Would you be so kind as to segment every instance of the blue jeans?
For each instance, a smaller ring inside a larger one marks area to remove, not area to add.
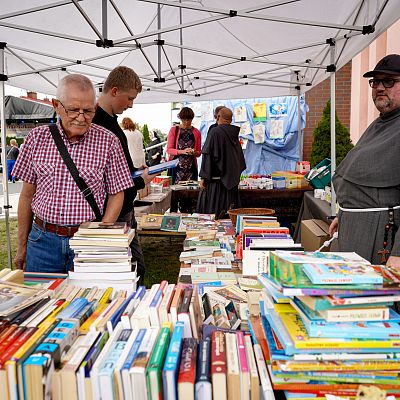
[[[26,272],[42,272],[67,273],[73,266],[74,251],[69,248],[69,237],[63,237],[43,230],[34,222],[28,237],[26,261]]]
[[[7,177],[10,182],[12,180],[14,183],[14,179],[11,174],[13,168],[16,162],[16,160],[7,160],[7,167],[8,177]]]

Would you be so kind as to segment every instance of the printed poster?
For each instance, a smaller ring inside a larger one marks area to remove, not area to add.
[[[278,117],[287,116],[288,112],[288,108],[286,103],[277,103],[269,105],[269,116],[272,117]]]
[[[254,121],[258,122],[261,121],[266,121],[266,102],[262,102],[260,103],[254,103],[253,106],[253,117]]]
[[[280,119],[275,120],[271,120],[270,131],[270,139],[280,139],[284,138],[283,121],[282,119]]]
[[[248,139],[240,137],[239,139],[241,146],[242,150],[245,150],[247,147]]]
[[[243,104],[240,105],[235,107],[234,110],[234,121],[237,122],[243,122],[247,121],[247,117],[246,106]]]
[[[239,135],[242,136],[250,135],[252,133],[250,124],[249,122],[245,122],[240,126],[240,130]]]
[[[259,144],[264,143],[265,139],[265,125],[263,124],[258,124],[253,126],[254,143],[257,144]]]
[[[212,105],[210,102],[203,102],[201,105],[201,119],[204,121],[210,121],[214,120],[213,110]]]

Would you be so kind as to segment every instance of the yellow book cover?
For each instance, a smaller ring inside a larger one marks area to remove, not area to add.
[[[81,326],[80,329],[80,334],[87,334],[89,331],[90,327],[93,323],[100,315],[108,305],[109,304],[103,303],[101,304],[99,304],[95,311],[89,317]]]
[[[109,302],[111,294],[112,294],[113,290],[113,288],[112,287],[108,287],[105,292],[101,298],[100,297],[99,304],[105,304]]]
[[[311,338],[308,336],[307,331],[298,313],[294,310],[291,312],[281,312],[276,310],[283,324],[286,328],[294,344],[294,347],[298,349],[317,348],[394,348],[398,349],[400,346],[400,340],[383,340],[365,339],[325,338]],[[284,304],[279,304],[279,306],[287,306]]]
[[[346,360],[324,361],[290,361],[278,360],[273,362],[273,370],[277,370],[285,372],[321,371],[369,371],[400,370],[400,362],[397,361],[393,362],[389,362],[386,360],[364,360],[352,361]]]

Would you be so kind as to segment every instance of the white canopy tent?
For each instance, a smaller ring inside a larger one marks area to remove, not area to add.
[[[55,95],[57,83],[64,74],[79,73],[87,75],[99,89],[111,69],[120,64],[132,67],[142,79],[145,89],[136,101],[142,103],[284,96],[302,93],[330,75],[333,86],[331,99],[332,115],[334,111],[334,72],[345,64],[399,18],[400,8],[397,0],[249,0],[245,2],[237,0],[57,0],[3,0],[0,15],[0,107],[3,148],[5,144],[4,100],[4,82],[18,87]],[[7,179],[3,178],[6,218],[8,222],[8,202]],[[332,118],[332,168],[335,169],[334,122]]]

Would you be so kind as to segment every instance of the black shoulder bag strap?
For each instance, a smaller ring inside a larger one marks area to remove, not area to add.
[[[80,175],[65,145],[61,136],[58,128],[56,124],[48,124],[49,128],[58,150],[64,161],[68,169],[85,199],[89,204],[96,216],[96,221],[101,221],[102,217],[100,210],[95,200],[93,193],[84,180]]]

